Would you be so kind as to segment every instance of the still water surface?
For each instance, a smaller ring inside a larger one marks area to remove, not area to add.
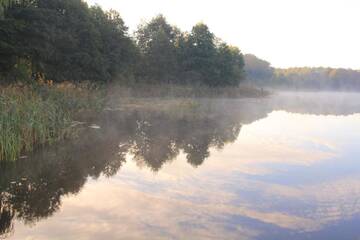
[[[98,121],[89,123],[92,127],[81,133],[78,139],[44,149],[15,163],[0,166],[0,239],[245,239],[360,239],[360,95],[339,93],[282,93],[267,99],[215,100],[200,100],[195,103],[183,100],[181,104],[159,110],[145,110],[135,107],[108,109]]]

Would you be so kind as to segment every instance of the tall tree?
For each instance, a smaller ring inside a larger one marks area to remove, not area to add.
[[[143,56],[142,71],[142,76],[153,82],[172,82],[176,77],[177,71],[178,69],[175,43],[177,42],[177,38],[179,34],[179,30],[168,23],[163,15],[158,15],[149,22],[139,26],[139,27],[136,33],[137,42]]]
[[[208,26],[202,23],[198,23],[200,24],[195,25],[189,35],[188,39],[186,55],[186,61],[185,65],[186,67],[186,71],[191,71],[197,76],[197,80],[204,84],[211,85],[215,82],[215,79],[218,74],[215,67],[216,61],[216,56],[215,35],[211,32],[209,30]]]
[[[237,86],[244,77],[244,61],[243,56],[238,47],[230,46],[225,43],[221,43],[218,49],[218,57],[217,61],[216,68],[218,68],[218,72],[217,81],[213,83],[216,86]]]
[[[32,0],[22,4],[17,3],[6,11],[5,21],[1,21],[0,28],[1,35],[0,40],[0,51],[8,54],[0,57],[0,69],[14,66],[19,59],[26,59],[32,63],[30,65],[33,73],[42,72],[50,79],[57,80],[91,80],[104,81],[116,78],[122,72],[134,61],[135,45],[127,35],[127,30],[119,14],[113,11],[107,13],[96,7],[90,9],[87,4],[80,0]],[[10,62],[9,66],[3,62]]]
[[[210,86],[214,87],[230,85],[238,85],[243,78],[243,72],[244,62],[243,57],[239,49],[222,42],[209,30],[208,26],[202,23],[199,23],[193,27],[192,31],[186,38],[184,46],[185,46],[184,55],[182,58],[183,64],[186,72],[190,72],[194,81]]]

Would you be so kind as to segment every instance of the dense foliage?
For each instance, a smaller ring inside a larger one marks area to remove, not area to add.
[[[176,27],[170,25],[162,15],[153,18],[149,23],[142,24],[136,33],[137,44],[139,47],[142,61],[140,65],[141,69],[139,72],[141,79],[151,82],[188,84],[202,84],[210,86],[225,86],[238,85],[243,76],[243,70],[244,64],[243,57],[239,49],[220,41],[209,29],[207,25],[200,23],[194,26],[191,32],[182,32]]]
[[[244,57],[246,64],[245,70],[247,74],[247,80],[259,86],[276,87],[282,88],[299,89],[331,90],[353,90],[360,91],[360,71],[348,69],[322,68],[323,67],[315,68],[305,67],[299,68],[277,69],[271,67],[269,63],[256,57],[253,55],[245,55]]]
[[[243,77],[243,69],[244,63],[242,55],[239,49],[230,46],[218,40],[205,24],[197,24],[190,33],[182,32],[177,28],[168,24],[165,18],[160,15],[139,27],[134,38],[129,36],[128,30],[119,14],[113,10],[105,12],[98,6],[89,7],[83,0],[0,0],[0,72],[2,81],[32,80],[41,77],[59,82],[66,80],[76,81],[83,80],[101,81],[120,80],[156,83],[203,84],[211,86],[237,85]]]
[[[41,73],[46,75],[46,78],[57,81],[68,80],[109,80],[128,69],[133,60],[135,48],[130,38],[126,36],[127,29],[119,15],[115,12],[104,12],[98,7],[89,7],[83,2],[79,0],[40,0],[26,1],[15,1],[5,12],[5,19],[0,22],[0,49],[2,53],[0,63],[0,71],[7,74],[7,80],[13,80],[29,78],[33,75]]]
[[[316,89],[333,90],[360,91],[360,71],[338,68],[340,69],[328,68],[309,68],[305,67],[302,68],[276,69],[274,73],[274,78],[275,84],[280,85],[286,87],[290,87],[300,89]]]

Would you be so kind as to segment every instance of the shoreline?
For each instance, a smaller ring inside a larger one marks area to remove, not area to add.
[[[0,87],[0,161],[15,161],[24,154],[32,151],[40,146],[55,144],[60,141],[70,137],[77,133],[72,126],[74,122],[89,119],[97,112],[103,111],[106,107],[115,106],[125,106],[135,99],[145,99],[154,98],[168,100],[172,98],[188,100],[200,98],[262,98],[268,96],[268,92],[247,86],[219,88],[212,88],[201,86],[186,86],[165,84],[161,85],[147,85],[141,84],[129,86],[122,86],[114,84],[96,85],[85,82],[83,83],[75,84],[68,82],[55,84],[51,83],[20,84],[12,84]],[[187,100],[185,106],[193,106]],[[163,104],[167,107],[171,106],[171,104]],[[140,101],[145,103],[150,101]],[[157,107],[162,108],[161,104]]]

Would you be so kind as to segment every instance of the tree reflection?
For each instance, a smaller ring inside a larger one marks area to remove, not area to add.
[[[10,236],[13,230],[13,225],[14,211],[11,207],[7,205],[6,193],[1,193],[0,199],[1,197],[0,206],[0,237],[5,237]]]
[[[181,150],[185,153],[189,163],[195,167],[201,165],[205,159],[209,157],[210,153],[209,150],[211,147],[222,148],[226,143],[234,141],[237,137],[241,127],[239,122],[235,120],[232,122],[227,122],[223,119],[216,118],[214,119],[196,119],[182,118],[170,119],[165,113],[149,118],[145,116],[136,121],[136,130],[134,135],[130,139],[129,143],[131,147],[129,152],[134,155],[134,159],[140,167],[144,165],[155,171],[159,171],[164,164],[174,159],[179,154]]]
[[[11,231],[13,217],[23,220],[27,224],[31,224],[45,218],[49,217],[61,207],[61,196],[69,194],[74,194],[78,193],[86,181],[88,177],[97,178],[102,174],[106,176],[112,176],[118,171],[125,160],[124,156],[116,154],[118,149],[115,139],[98,137],[93,134],[85,133],[83,138],[92,140],[84,141],[80,139],[54,147],[42,150],[27,159],[21,159],[16,162],[5,163],[1,163],[0,170],[0,204],[1,208],[0,217],[0,233],[5,234]]]
[[[190,114],[175,114],[164,111],[128,111],[108,112],[104,114],[99,123],[103,128],[99,130],[91,129],[84,130],[79,138],[54,146],[41,149],[28,158],[9,163],[0,163],[0,236],[6,236],[13,231],[13,222],[15,218],[23,221],[27,224],[32,224],[42,219],[52,216],[61,206],[61,198],[65,195],[78,193],[90,177],[96,179],[101,176],[110,177],[116,174],[126,161],[129,154],[138,166],[146,167],[155,172],[160,171],[164,164],[174,160],[181,152],[185,153],[188,163],[195,167],[200,166],[210,155],[210,148],[222,149],[226,144],[236,140],[240,132],[242,121],[242,114],[224,114],[224,110],[218,111],[209,110],[204,113],[200,108]],[[255,115],[254,120],[263,117],[265,113]]]

